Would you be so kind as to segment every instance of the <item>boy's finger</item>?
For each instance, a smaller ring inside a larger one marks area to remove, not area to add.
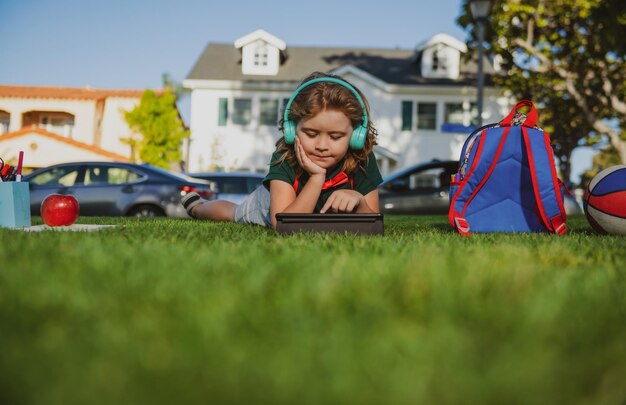
[[[349,201],[347,199],[343,199],[345,200],[340,201],[338,205],[338,211],[341,212],[347,212],[348,205]]]
[[[320,213],[325,213],[329,207],[330,207],[333,202],[335,198],[335,194],[332,194],[326,202],[320,211]]]

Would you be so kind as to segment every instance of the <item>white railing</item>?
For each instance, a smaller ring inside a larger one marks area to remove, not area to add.
[[[66,124],[62,125],[46,124],[39,124],[38,127],[47,131],[53,133],[71,138],[72,136],[73,129],[74,125]]]

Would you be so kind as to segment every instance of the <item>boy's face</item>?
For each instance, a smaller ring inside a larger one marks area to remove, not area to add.
[[[297,125],[297,135],[305,152],[312,161],[319,166],[327,170],[335,167],[344,157],[348,151],[350,138],[353,130],[352,124],[348,118],[343,112],[336,110],[324,110],[316,115],[307,119],[302,119]]]

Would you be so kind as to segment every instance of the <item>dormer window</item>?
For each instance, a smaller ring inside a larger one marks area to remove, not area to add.
[[[258,30],[238,39],[235,43],[235,47],[241,50],[241,61],[242,73],[245,75],[277,75],[281,61],[281,56],[284,57],[286,48],[286,44],[281,40],[262,30]]]
[[[447,69],[447,64],[446,51],[444,50],[436,49],[433,51],[432,62],[432,72],[445,72]]]
[[[465,44],[458,40],[446,34],[438,34],[416,46],[416,60],[419,60],[421,64],[421,73],[423,77],[428,78],[459,79],[460,59],[461,53],[467,52],[467,48]]]
[[[264,67],[268,65],[268,50],[267,45],[263,42],[259,41],[255,46],[254,55],[254,66],[262,66]]]

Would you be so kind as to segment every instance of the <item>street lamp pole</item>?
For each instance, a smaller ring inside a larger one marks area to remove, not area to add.
[[[483,101],[484,85],[483,55],[484,53],[484,25],[491,11],[491,0],[469,0],[470,8],[472,14],[477,23],[478,49],[477,96],[477,109],[478,114],[477,121],[478,127],[482,126]]]
[[[477,24],[478,34],[478,66],[477,89],[477,103],[478,117],[477,124],[480,128],[483,124],[482,119],[483,105],[484,83],[483,58],[484,48],[483,44],[484,38],[484,23],[483,19],[479,19]]]

